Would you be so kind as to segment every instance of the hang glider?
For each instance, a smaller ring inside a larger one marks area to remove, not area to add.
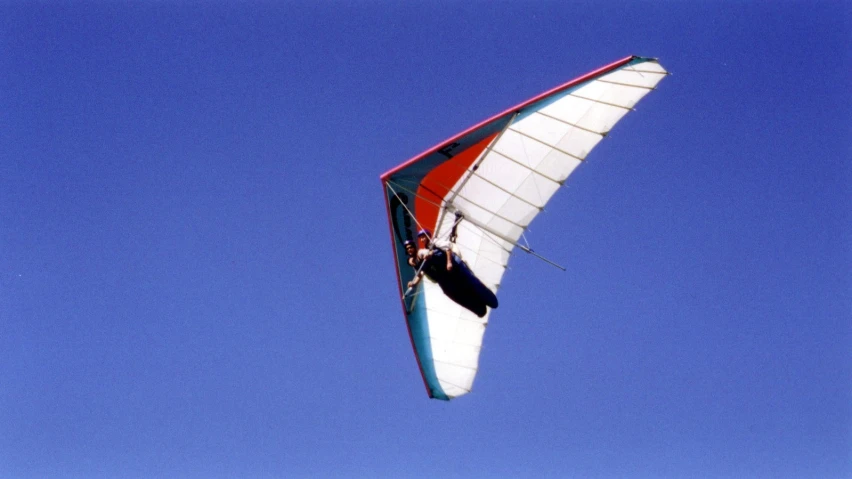
[[[561,85],[501,113],[445,141],[391,170],[381,176],[389,219],[391,236],[398,274],[398,284],[411,342],[426,389],[431,398],[448,400],[470,392],[477,372],[482,340],[491,311],[489,306],[482,316],[447,296],[439,282],[426,279],[408,288],[418,271],[418,265],[412,266],[405,248],[406,241],[416,242],[418,230],[430,230],[436,244],[456,250],[474,277],[494,293],[498,290],[510,257],[515,248],[528,252],[532,251],[519,241],[530,223],[569,176],[622,117],[627,113],[668,74],[656,59],[632,56],[620,60]],[[455,242],[448,244],[447,239],[454,233]]]

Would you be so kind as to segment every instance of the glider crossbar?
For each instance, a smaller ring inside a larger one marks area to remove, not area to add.
[[[490,232],[478,227],[474,225],[481,232],[486,233],[485,237],[491,241],[497,246],[508,254],[512,254],[512,250],[506,247],[493,236],[492,236]],[[482,258],[486,258],[493,263],[506,267],[507,265],[501,263],[492,259],[485,257],[481,256]],[[478,231],[466,225],[461,225],[469,231]],[[464,247],[471,250],[473,248]]]
[[[476,226],[482,230],[519,248],[523,251],[536,257],[566,272],[567,269],[556,263],[539,254],[527,246],[522,244],[515,240],[513,240],[494,230],[480,222],[472,218],[468,218],[467,221]]]
[[[433,201],[401,185],[397,184],[400,189],[412,194],[435,206],[442,207],[439,203]],[[445,239],[449,237],[450,232],[439,235],[433,233],[433,238],[440,239]],[[406,206],[406,209],[411,217],[415,219],[415,223],[417,223],[419,228],[423,229],[417,221],[413,213]],[[511,253],[511,250],[506,249],[501,246],[507,252]],[[492,241],[499,245],[496,241],[495,242],[492,237]],[[392,193],[394,188],[391,188]],[[461,226],[466,227],[466,224]],[[454,223],[459,225],[460,223]],[[394,192],[395,196],[397,194]],[[400,198],[397,196],[398,200]],[[517,226],[521,227],[520,225]]]
[[[492,211],[478,203],[458,193],[456,196],[476,206],[481,209],[490,214],[520,228],[525,229],[526,227],[496,212]],[[453,204],[449,204],[445,209],[456,211],[456,206]]]

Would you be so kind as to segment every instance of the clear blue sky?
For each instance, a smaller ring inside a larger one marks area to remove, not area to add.
[[[790,477],[852,477],[852,55],[852,10],[847,2],[431,2],[405,6],[380,1],[299,3],[15,2],[0,5],[0,478],[454,477]],[[672,74],[611,132],[531,227],[531,245],[567,267],[564,273],[524,255],[513,258],[485,339],[474,393],[449,403],[427,400],[401,313],[379,174],[465,128],[562,82],[630,54],[658,57]]]

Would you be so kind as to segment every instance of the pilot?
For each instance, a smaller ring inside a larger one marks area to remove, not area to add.
[[[417,236],[421,246],[419,250],[415,249],[414,245],[410,240],[405,242],[406,252],[408,256],[408,264],[414,268],[416,273],[415,278],[407,284],[409,288],[415,287],[420,281],[424,274],[437,283],[444,289],[453,277],[453,262],[461,260],[450,251],[446,250],[433,243],[431,231],[427,229],[421,229]]]
[[[421,229],[418,233],[418,240],[422,243],[422,248],[418,250],[417,255],[419,261],[425,261],[435,256],[436,260],[442,255],[446,256],[446,271],[451,271],[453,267],[453,261],[451,248],[443,248],[436,244],[433,244],[431,231],[427,229]]]
[[[415,277],[407,284],[410,289],[418,285],[424,274],[436,282],[447,297],[480,317],[485,316],[488,306],[495,309],[498,305],[496,295],[481,282],[458,256],[452,252],[452,244],[447,250],[434,244],[430,230],[423,229],[418,232],[418,239],[423,247],[415,251],[415,245],[409,240],[404,243],[408,257],[408,264],[415,269]]]

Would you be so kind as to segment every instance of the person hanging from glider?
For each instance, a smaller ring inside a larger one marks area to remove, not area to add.
[[[446,242],[441,243],[439,239],[433,239],[432,233],[427,229],[422,229],[417,233],[418,241],[423,242],[423,247],[417,251],[417,257],[420,262],[434,255],[440,256],[442,255],[446,256],[446,271],[452,271],[454,262],[462,262],[461,254],[456,245],[458,226],[464,217],[461,212],[455,211],[455,220],[452,225],[448,243]]]
[[[406,240],[404,244],[406,253],[408,257],[407,262],[415,271],[415,275],[413,279],[407,283],[409,289],[416,287],[420,282],[424,274],[434,281],[440,283],[441,271],[435,268],[435,261],[426,261],[432,258],[433,252],[429,250],[428,244],[422,248],[418,249],[414,242],[410,240]],[[418,239],[424,236],[426,230],[421,230]]]
[[[449,245],[442,247],[433,242],[432,233],[428,230],[424,229],[418,232],[418,238],[422,243],[422,248],[415,252],[414,244],[409,240],[405,244],[406,252],[409,257],[408,262],[415,270],[415,278],[407,284],[410,289],[418,285],[424,275],[436,282],[447,297],[480,317],[485,315],[488,307],[497,308],[498,302],[495,294],[476,277],[465,262],[452,250],[456,236],[456,228],[462,217],[458,215],[450,237],[451,241]]]
[[[446,246],[442,247],[432,241],[432,236],[431,231],[424,229],[418,232],[418,241],[422,242],[422,246],[417,253],[417,259],[420,261],[427,261],[427,264],[434,270],[439,266],[445,262],[441,261],[428,261],[432,258],[439,259],[446,256],[445,267],[446,271],[452,271],[453,261],[452,254],[448,254],[451,250],[451,246]],[[439,277],[440,273],[434,275]]]

